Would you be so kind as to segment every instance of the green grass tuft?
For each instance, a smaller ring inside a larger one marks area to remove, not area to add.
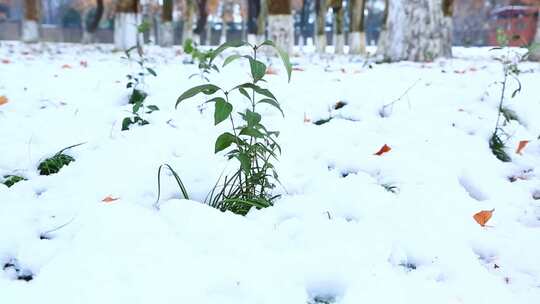
[[[5,179],[3,183],[5,185],[8,187],[10,187],[19,182],[22,181],[26,180],[25,178],[20,176],[14,175],[5,175],[4,178]]]
[[[505,149],[505,145],[504,143],[496,133],[494,133],[490,139],[489,144],[491,150],[494,155],[500,160],[504,162],[509,162],[511,161],[511,157],[506,153]]]
[[[60,153],[53,156],[42,161],[38,167],[40,175],[48,175],[55,174],[59,172],[61,168],[76,160],[74,158],[68,155]]]

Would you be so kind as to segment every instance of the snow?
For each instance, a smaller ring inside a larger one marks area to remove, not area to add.
[[[277,165],[283,187],[277,190],[284,196],[271,208],[251,211],[246,217],[223,213],[200,203],[225,168],[231,168],[222,155],[213,155],[214,139],[227,126],[213,127],[212,107],[199,112],[200,98],[183,102],[177,111],[173,108],[178,95],[201,80],[187,77],[197,71],[196,66],[184,64],[178,49],[147,48],[147,56],[159,77],[146,77],[147,104],[155,104],[162,109],[145,117],[151,124],[121,132],[121,120],[129,114],[125,74],[138,70],[109,45],[87,46],[63,44],[24,45],[12,41],[0,44],[0,93],[8,98],[8,103],[0,106],[0,175],[19,174],[28,179],[9,188],[0,184],[0,265],[0,303],[300,303],[330,301],[337,303],[513,303],[540,303],[540,174],[540,88],[538,63],[521,63],[523,92],[505,102],[520,118],[504,127],[511,136],[507,144],[512,163],[502,163],[492,155],[487,142],[495,125],[500,89],[494,82],[502,80],[502,67],[492,57],[498,54],[483,48],[454,48],[455,59],[425,63],[368,64],[356,57],[319,57],[309,53],[291,58],[294,64],[305,71],[294,71],[290,85],[277,59],[270,59],[280,75],[268,75],[268,85],[281,102],[286,118],[269,108],[263,110],[263,120],[279,131],[283,153]],[[66,146],[85,143],[66,152],[77,160],[54,175],[38,176],[37,164]],[[153,208],[157,195],[157,167],[168,162],[181,176],[193,200],[182,200],[172,176],[164,174],[160,210]],[[249,79],[247,63],[236,62],[209,78],[227,87]],[[478,211],[496,209],[486,228],[480,226],[471,217]],[[514,153],[520,140],[531,140],[521,155]],[[373,155],[386,143],[392,150],[380,156]],[[320,126],[307,122],[331,117],[331,121]],[[119,199],[108,204],[101,201],[108,195]],[[347,103],[342,109],[332,109],[339,100]],[[16,279],[25,274],[32,274],[31,281]],[[394,192],[387,191],[382,185],[394,186]]]

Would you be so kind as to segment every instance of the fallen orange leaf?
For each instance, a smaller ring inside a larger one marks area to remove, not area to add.
[[[110,196],[106,196],[102,201],[102,202],[109,203],[113,202],[120,199],[121,198],[117,197],[116,198],[109,195]]]
[[[493,210],[484,210],[477,213],[473,216],[473,217],[478,224],[480,224],[480,226],[484,227],[486,223],[490,220],[495,209],[491,209]]]
[[[8,103],[8,100],[6,96],[0,96],[0,106]]]
[[[375,155],[380,156],[385,153],[391,151],[391,147],[385,144],[380,148],[380,150],[373,155]]]
[[[71,69],[72,68],[71,65],[68,64],[64,64],[64,66],[63,64],[61,68],[64,69]]]
[[[271,75],[278,75],[278,74],[277,70],[274,69],[270,67],[268,67],[266,73],[266,74]]]
[[[304,113],[304,123],[308,123],[312,121],[311,120],[307,115],[308,114]]]
[[[525,147],[526,147],[529,142],[529,140],[523,140],[519,142],[518,147],[516,150],[516,153],[522,155],[522,152]]]

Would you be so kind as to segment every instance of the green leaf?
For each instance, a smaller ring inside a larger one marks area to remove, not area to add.
[[[140,102],[138,102],[134,103],[133,107],[132,108],[133,113],[137,113],[141,107],[143,103],[142,102],[141,100]]]
[[[213,51],[211,56],[210,59],[210,63],[221,53],[228,48],[234,47],[234,48],[243,46],[247,45],[247,43],[242,41],[228,41],[230,42],[226,42],[218,47],[217,49]]]
[[[236,137],[232,134],[228,132],[226,132],[222,134],[216,139],[215,146],[215,153],[217,153],[227,148],[235,141]]]
[[[247,91],[243,88],[239,88],[239,92],[251,101],[251,97]]]
[[[186,39],[184,42],[183,46],[184,52],[188,54],[192,53],[194,48],[193,47],[193,43],[192,39]]]
[[[192,97],[200,93],[202,93],[206,95],[211,95],[213,94],[220,89],[218,86],[210,84],[203,84],[205,85],[200,85],[189,89],[182,94],[177,100],[175,107],[176,108],[177,108],[180,102],[184,100]]]
[[[251,74],[253,78],[254,82],[256,82],[263,78],[266,72],[266,65],[260,61],[252,59],[250,59],[250,64]]]
[[[247,122],[249,127],[251,127],[258,124],[261,120],[261,115],[258,113],[254,112],[250,110],[247,110],[245,116],[245,118]]]
[[[158,111],[159,109],[160,108],[155,105],[149,105],[147,108],[151,111],[146,112],[149,113],[150,113],[154,111]]]
[[[257,102],[257,104],[261,103],[265,103],[270,105],[278,109],[281,113],[284,118],[284,113],[279,104],[276,100],[270,99],[268,97]]]
[[[233,109],[233,105],[229,103],[222,99],[216,101],[215,104],[214,120],[216,125],[223,121],[227,119],[231,113]]]
[[[244,84],[234,87],[231,91],[242,88],[249,88],[254,90],[259,94],[263,95],[270,98],[274,100],[278,100],[276,98],[269,90],[265,89],[262,88],[254,84],[250,83],[244,83]]]
[[[146,68],[149,73],[156,77],[157,75],[157,73],[151,68]]]
[[[264,135],[259,131],[251,127],[245,127],[241,129],[240,135],[245,135],[253,137],[260,138],[264,137]]]
[[[137,28],[139,33],[143,33],[148,31],[150,28],[150,24],[147,20],[143,21],[140,25],[139,24]]]
[[[122,129],[121,129],[122,131],[129,130],[129,126],[133,123],[129,117],[127,117],[123,119],[122,124]]]
[[[222,66],[223,67],[224,67],[230,63],[238,59],[243,57],[244,56],[237,54],[233,54],[235,55],[232,55],[226,58]]]
[[[288,82],[290,82],[292,70],[292,65],[291,65],[288,53],[284,50],[282,49],[273,42],[269,40],[267,40],[260,45],[262,46],[264,45],[273,47],[278,53],[281,58],[287,72],[288,76]]]
[[[130,97],[129,102],[131,104],[142,103],[147,96],[147,94],[143,91],[136,89],[134,89]]]
[[[237,158],[239,161],[241,165],[241,167],[244,171],[248,175],[251,169],[251,165],[249,157],[244,153],[239,153],[241,154],[238,154]]]

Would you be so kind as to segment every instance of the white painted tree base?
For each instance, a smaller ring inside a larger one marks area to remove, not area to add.
[[[439,57],[451,55],[451,41],[447,40],[451,38],[451,19],[444,17],[441,8],[442,0],[417,0],[413,1],[389,0],[389,13],[386,28],[386,33],[378,46],[385,46],[378,49],[378,53],[382,55],[384,61],[398,61],[402,60],[419,61],[431,61]]]
[[[366,54],[366,37],[365,32],[351,32],[349,36],[349,54]]]
[[[195,34],[195,32],[192,36],[192,38],[193,42],[199,45],[201,45],[201,39],[199,34]]]
[[[269,39],[273,41],[277,45],[291,55],[293,51],[294,39],[294,24],[292,15],[268,15],[268,31]]]
[[[169,47],[173,45],[174,43],[174,30],[173,23],[169,21],[167,22],[163,22],[160,26],[159,42],[160,46],[165,47]]]
[[[141,24],[141,15],[134,13],[116,13],[115,16],[114,43],[116,49],[122,50],[126,50],[138,45],[139,41],[142,41],[143,37],[138,31],[138,25]]]
[[[299,37],[298,46],[301,46],[299,47],[305,46],[305,40],[304,36],[301,36]]]
[[[325,53],[327,44],[326,37],[326,35],[317,35],[316,38],[316,48],[319,53]]]
[[[344,51],[345,39],[343,34],[338,34],[337,36],[336,34],[335,47],[335,54],[344,54]]]
[[[86,44],[91,44],[95,42],[96,41],[95,36],[94,34],[86,31],[83,31],[83,35],[81,41],[81,43]]]
[[[22,41],[28,43],[34,43],[39,41],[39,25],[37,21],[31,20],[23,20],[22,25]]]
[[[253,45],[258,43],[257,35],[253,34],[248,34],[247,37],[247,42]]]
[[[538,20],[537,25],[537,27],[535,37],[533,41],[533,47],[529,56],[529,60],[536,61],[540,61],[540,20]]]

